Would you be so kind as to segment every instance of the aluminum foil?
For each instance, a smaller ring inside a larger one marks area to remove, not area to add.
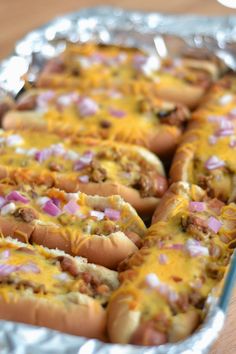
[[[129,11],[111,7],[100,7],[87,9],[60,17],[28,34],[16,44],[14,52],[10,57],[0,63],[0,87],[15,97],[25,85],[24,76],[28,72],[28,79],[33,83],[45,61],[63,51],[67,41],[76,42],[94,41],[104,43],[138,47],[163,57],[169,54],[176,55],[189,48],[196,48],[200,50],[209,51],[222,59],[231,69],[236,70],[236,17],[232,16],[224,17],[215,17],[191,16],[183,15],[179,16]],[[218,336],[223,326],[232,288],[235,282],[236,264],[236,255],[234,257],[219,300],[213,296],[209,297],[207,308],[207,315],[202,325],[194,334],[184,341],[174,344],[169,344],[156,347],[140,347],[128,345],[117,345],[103,343],[97,340],[68,335],[48,329],[20,324],[12,322],[0,321],[0,343],[1,353],[30,354],[50,353],[65,354],[142,354],[205,354]]]

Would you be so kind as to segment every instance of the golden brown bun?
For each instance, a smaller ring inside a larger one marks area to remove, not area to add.
[[[132,299],[132,297],[128,295],[123,295],[123,294],[116,297],[110,301],[108,308],[108,332],[110,341],[114,343],[118,343],[125,344],[129,343],[131,337],[138,327],[140,323],[141,311],[135,311],[130,309],[129,304]]]
[[[161,87],[161,85],[156,88],[156,92],[159,97],[166,100],[183,104],[187,106],[188,108],[193,109],[198,105],[202,98],[205,92],[204,88],[203,88],[199,86],[194,86],[189,84],[185,84],[180,87],[169,86],[168,88],[167,86]]]
[[[160,124],[160,126],[150,132],[148,136],[143,140],[136,142],[137,145],[141,145],[145,146],[150,150],[163,158],[172,156],[175,150],[180,138],[182,134],[181,128],[177,126],[172,126],[165,124]],[[49,129],[48,124],[46,120],[44,120],[44,113],[40,112],[30,111],[21,111],[11,110],[4,116],[2,124],[3,128],[7,130],[14,130],[21,129],[25,130],[44,131]],[[59,135],[60,136],[66,136],[75,134],[75,127],[68,124],[67,126],[63,125],[63,128],[60,123],[53,122],[53,126],[50,126],[50,131]],[[123,142],[122,137],[116,140]],[[101,133],[97,138],[102,138]],[[78,134],[81,134],[80,130]]]
[[[188,184],[187,182],[178,182],[171,185],[161,200],[154,213],[152,219],[152,224],[153,224],[159,221],[166,221],[173,216],[177,207],[189,200],[196,200],[194,201],[201,200],[205,195],[205,191],[200,188],[199,186],[195,185]]]
[[[116,269],[119,263],[138,249],[135,243],[139,244],[146,231],[145,225],[136,212],[129,204],[124,202],[119,196],[113,196],[108,198],[97,196],[92,196],[82,195],[86,204],[93,209],[97,209],[114,208],[121,211],[125,209],[125,215],[122,220],[122,225],[119,232],[113,232],[106,236],[93,234],[82,234],[81,230],[77,230],[68,228],[54,224],[53,216],[50,223],[44,223],[39,219],[28,222],[21,221],[13,215],[0,216],[0,231],[4,237],[9,235],[23,242],[29,242],[45,246],[52,249],[56,248],[64,251],[74,256],[80,255],[87,258],[91,262],[105,266],[111,269]],[[4,189],[4,185],[0,185],[0,192]],[[130,233],[135,236],[135,240],[130,237]]]
[[[58,304],[53,302],[53,300],[41,299],[36,298],[31,294],[26,294],[16,301],[15,301],[13,296],[6,301],[0,296],[0,318],[9,321],[22,322],[28,324],[47,327],[71,334],[104,340],[105,339],[106,317],[106,313],[104,309],[91,298],[82,294],[73,293],[73,298],[70,296],[73,301],[69,302],[66,296],[61,298],[62,302]]]
[[[181,143],[176,152],[174,156],[170,170],[170,184],[175,182],[180,181],[190,182],[193,170],[193,160],[195,152],[196,147],[192,143],[198,139],[196,132],[196,130],[200,129],[204,129],[200,121],[194,120],[189,125],[187,130],[182,138]]]
[[[52,295],[45,297],[35,295],[31,289],[25,289],[20,297],[16,297],[16,291],[13,287],[11,292],[7,293],[7,296],[0,297],[0,318],[6,320],[21,322],[34,325],[48,327],[57,330],[75,335],[84,336],[104,340],[106,333],[106,311],[99,302],[99,301],[88,296],[88,295],[76,292],[69,292],[68,294]],[[44,248],[45,255],[64,256],[71,259],[76,266],[79,272],[88,272],[97,276],[108,284],[113,289],[118,287],[117,273],[100,266],[88,263],[83,259],[79,257],[73,258],[61,251],[51,250]],[[21,243],[9,237],[5,239],[0,239],[0,243],[6,245],[10,245],[14,244],[20,247],[28,248],[34,250],[32,246]]]
[[[137,189],[114,182],[109,182],[109,181],[97,183],[91,182],[82,184],[76,176],[70,177],[66,174],[48,171],[42,172],[41,174],[33,169],[27,168],[15,168],[4,166],[0,166],[0,179],[3,180],[9,178],[18,184],[25,183],[43,185],[49,187],[56,187],[70,193],[80,191],[90,195],[96,195],[98,194],[105,197],[113,195],[119,195],[136,209],[139,214],[144,216],[149,215],[154,211],[159,201],[159,198],[163,195],[167,188],[167,181],[162,163],[158,157],[143,147],[129,144],[117,143],[106,141],[100,141],[93,139],[86,138],[76,140],[76,144],[88,145],[88,148],[92,149],[95,143],[108,149],[114,145],[135,153],[152,165],[153,171],[156,175],[155,181],[152,182],[156,184],[156,195],[149,197],[142,197],[140,193]]]

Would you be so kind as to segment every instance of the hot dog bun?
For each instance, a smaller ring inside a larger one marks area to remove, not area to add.
[[[82,193],[68,194],[57,189],[44,189],[25,187],[17,190],[15,186],[0,185],[0,195],[3,202],[0,213],[0,230],[4,237],[10,235],[24,242],[36,243],[53,249],[56,248],[63,250],[70,254],[84,256],[91,262],[115,269],[122,260],[138,249],[136,245],[140,246],[141,240],[146,231],[145,225],[131,206],[118,196],[112,196],[107,198],[96,196],[88,196]]]
[[[0,239],[0,245],[1,253],[4,257],[1,262],[0,317],[1,319],[25,323],[34,325],[47,327],[71,334],[101,339],[105,340],[106,316],[106,311],[103,307],[106,303],[110,296],[112,291],[118,286],[118,282],[116,273],[103,267],[87,263],[84,259],[78,257],[74,258],[61,251],[50,250],[43,247],[33,247],[9,238],[5,239]]]

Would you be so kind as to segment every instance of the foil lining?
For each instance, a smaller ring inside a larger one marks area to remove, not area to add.
[[[98,7],[83,10],[57,18],[44,26],[31,32],[18,42],[12,55],[0,63],[0,88],[15,97],[19,94],[25,83],[24,76],[28,72],[28,78],[33,84],[45,61],[63,51],[67,41],[76,42],[94,41],[103,43],[138,47],[163,57],[169,54],[176,55],[189,48],[195,48],[213,53],[224,61],[231,69],[236,70],[236,16],[220,17],[211,17],[183,15],[179,16],[129,11],[111,7]],[[200,328],[191,336],[182,342],[154,347],[140,347],[128,345],[119,345],[103,343],[97,340],[72,336],[44,328],[4,321],[0,321],[0,343],[1,353],[30,354],[50,353],[65,354],[142,354],[203,354],[208,352],[209,348],[217,337],[223,326],[225,318],[225,309],[229,302],[230,293],[235,280],[236,256],[233,260],[233,273],[232,266],[221,295],[220,300],[212,296],[208,300],[206,317]],[[224,306],[218,307],[224,299]]]

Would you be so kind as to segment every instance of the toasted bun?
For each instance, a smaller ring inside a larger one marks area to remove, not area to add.
[[[89,196],[79,193],[79,197],[91,208],[97,210],[105,210],[105,208],[114,208],[122,212],[123,214],[119,227],[120,231],[113,232],[106,236],[93,234],[83,234],[80,229],[76,230],[72,228],[60,226],[54,223],[53,216],[51,222],[45,223],[40,220],[40,215],[35,219],[30,222],[25,222],[12,215],[0,216],[0,230],[3,236],[13,235],[12,237],[24,242],[28,242],[37,244],[52,248],[60,249],[74,256],[78,255],[86,257],[91,262],[105,266],[111,269],[115,269],[121,261],[137,250],[136,243],[140,243],[141,238],[146,234],[146,227],[134,209],[119,196],[113,196],[108,198],[97,196]],[[5,188],[5,185],[0,185],[0,191]]]
[[[82,293],[71,292],[67,294],[56,295],[52,295],[45,297],[38,297],[29,289],[24,290],[20,297],[16,297],[16,291],[13,287],[4,297],[0,296],[0,318],[7,320],[26,323],[34,325],[47,327],[72,334],[105,340],[106,316],[106,312],[98,301]],[[117,288],[118,284],[117,276],[116,272],[111,271],[106,268],[89,264],[83,259],[78,257],[73,258],[63,252],[44,248],[43,250],[46,255],[59,256],[65,256],[70,259],[76,264],[77,268],[80,272],[88,272],[91,274],[96,274],[101,280],[105,280],[113,289]],[[5,239],[1,239],[0,243],[9,246],[14,245],[35,250],[32,246],[21,243],[13,240],[10,237]]]
[[[202,88],[203,87],[186,84],[185,84],[180,87],[171,86],[164,86],[158,85],[156,88],[156,92],[159,97],[166,100],[183,104],[187,106],[188,108],[193,109],[198,105],[203,96],[205,92],[206,91]]]
[[[129,304],[132,300],[132,296],[122,294],[114,298],[113,298],[109,305],[108,310],[108,332],[110,341],[114,343],[118,343],[125,344],[129,343],[131,337],[138,327],[140,323],[141,311],[134,311],[130,309]]]
[[[179,182],[171,185],[167,192],[161,200],[153,215],[152,220],[152,224],[153,224],[159,221],[167,221],[178,211],[180,206],[187,203],[191,200],[196,200],[194,201],[201,200],[205,195],[205,191],[200,188],[199,186],[195,185],[188,184],[187,182]]]

